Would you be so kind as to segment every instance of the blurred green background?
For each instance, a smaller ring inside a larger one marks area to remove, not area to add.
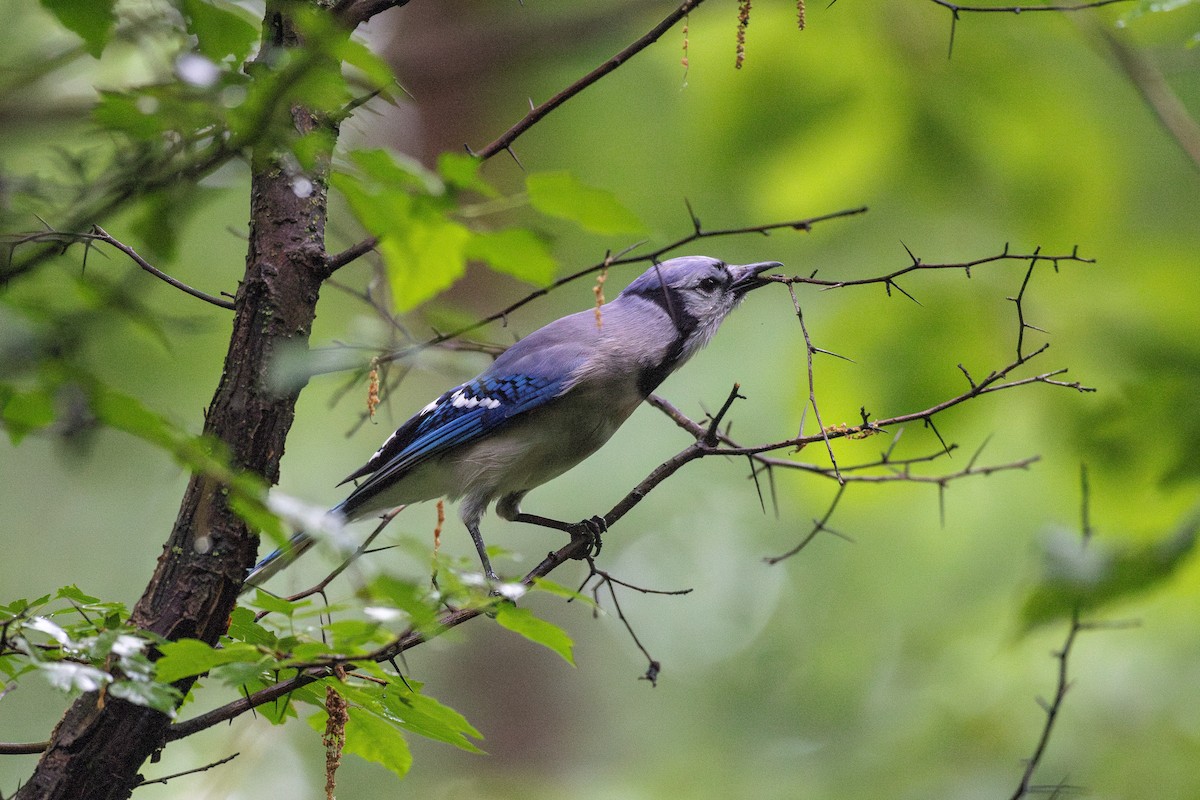
[[[1065,367],[1095,395],[1039,385],[988,396],[936,417],[941,436],[961,449],[926,473],[956,471],[986,441],[980,464],[1042,456],[1032,468],[951,483],[941,512],[935,485],[851,486],[829,525],[853,541],[821,535],[800,555],[772,568],[761,559],[792,547],[826,509],[837,487],[830,480],[778,473],[778,516],[763,512],[741,461],[695,462],[653,493],[607,537],[600,564],[622,579],[660,589],[694,588],[683,598],[621,594],[622,608],[663,671],[657,689],[638,679],[646,666],[617,617],[537,596],[529,604],[575,637],[577,668],[482,618],[410,653],[406,671],[483,731],[485,757],[414,739],[415,765],[403,785],[383,769],[349,758],[340,775],[339,796],[522,797],[998,798],[1012,795],[1044,721],[1036,698],[1052,696],[1064,621],[1022,634],[1021,606],[1042,575],[1045,552],[1074,538],[1080,519],[1080,463],[1088,464],[1097,547],[1135,546],[1165,539],[1196,505],[1200,464],[1200,171],[1158,122],[1105,43],[1110,34],[1151,62],[1194,116],[1200,109],[1200,6],[1127,18],[1136,3],[1078,14],[963,14],[948,60],[949,13],[931,2],[870,0],[809,7],[807,30],[797,31],[793,4],[756,4],[743,69],[734,69],[735,3],[713,0],[691,15],[686,72],[679,29],[549,117],[515,145],[527,170],[563,169],[612,192],[647,223],[652,247],[689,233],[685,197],[709,229],[778,222],[867,204],[869,214],[794,232],[710,240],[690,249],[733,261],[782,260],[792,273],[858,279],[906,266],[905,245],[926,262],[960,262],[1002,252],[1080,253],[1097,263],[1038,267],[1025,302],[1032,343],[1052,343],[1033,370]],[[524,113],[656,23],[671,3],[414,2],[367,29],[415,99],[371,109],[345,126],[343,143],[391,147],[421,159],[491,140]],[[1200,638],[1195,628],[1200,571],[1190,558],[1134,596],[1089,615],[1137,626],[1083,634],[1072,657],[1070,693],[1035,784],[1068,783],[1097,798],[1200,797]],[[83,443],[49,435],[0,446],[0,596],[29,598],[73,582],[91,594],[132,603],[143,591],[187,478],[163,453],[119,433],[101,431]],[[1021,263],[902,278],[920,305],[876,287],[798,292],[814,344],[852,359],[817,358],[817,394],[825,424],[857,422],[860,405],[879,418],[922,409],[965,389],[960,363],[978,378],[1013,358]],[[73,42],[36,3],[3,0],[0,168],[7,177],[48,172],[56,147],[80,153],[97,144],[85,115],[97,89],[145,81],[170,69],[170,55],[113,46],[99,63],[85,56],[35,76],[37,62]],[[693,417],[720,405],[735,380],[748,398],[731,411],[734,435],[749,443],[793,435],[807,397],[803,340],[786,290],[772,286],[751,296],[709,348],[660,391]],[[168,322],[169,342],[116,322],[89,343],[90,364],[113,384],[194,431],[220,373],[230,318],[179,294],[118,257],[89,259],[88,269],[126,279]],[[321,505],[339,500],[334,484],[371,454],[395,423],[486,363],[482,356],[440,355],[419,363],[379,419],[350,437],[366,388],[331,406],[344,376],[317,377],[303,394],[283,465],[282,491]],[[137,791],[139,797],[320,797],[324,762],[318,737],[301,724],[282,733],[246,717],[169,747],[148,778],[242,753],[221,769]],[[687,436],[647,406],[593,459],[527,498],[527,510],[571,520],[603,512],[656,465],[687,444]],[[167,271],[205,291],[233,290],[244,265],[247,170],[236,163],[206,180]],[[45,739],[67,699],[30,679],[0,701],[0,741]],[[479,270],[434,303],[438,315],[491,313],[531,290]],[[312,342],[374,341],[378,324],[346,293],[325,289]],[[487,333],[501,343],[593,300],[586,280],[552,293]],[[563,227],[548,228],[564,275],[634,242]],[[502,562],[510,575],[536,561],[552,541],[545,532],[488,519],[485,534],[524,560]],[[78,260],[69,257],[12,290],[58,304]],[[881,436],[838,445],[841,464],[873,460],[888,442]],[[33,757],[0,758],[0,793],[11,793],[33,767]],[[424,543],[434,513],[422,507],[403,514],[394,530]],[[99,222],[117,237],[153,253],[129,214]],[[898,453],[936,452],[937,438],[917,424],[905,432]],[[499,186],[520,187],[521,168],[502,155],[484,171]],[[279,582],[299,589],[328,566],[315,557]],[[335,204],[331,250],[360,236]],[[471,542],[453,521],[444,546],[469,554]],[[357,263],[338,278],[351,286],[370,279],[369,266]],[[554,576],[571,585],[585,574],[574,564]],[[608,296],[636,274],[612,274]]]

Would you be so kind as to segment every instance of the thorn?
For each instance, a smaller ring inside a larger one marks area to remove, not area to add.
[[[517,156],[511,145],[505,145],[505,150],[512,158],[519,168],[523,171],[525,171],[525,169],[519,158]]]

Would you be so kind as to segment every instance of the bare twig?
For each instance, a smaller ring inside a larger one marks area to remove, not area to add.
[[[94,224],[91,233],[71,233],[54,230],[40,231],[10,238],[9,245],[13,247],[23,244],[38,242],[42,243],[55,242],[65,247],[76,242],[82,242],[87,247],[91,247],[96,242],[103,242],[124,253],[142,269],[183,292],[213,305],[230,310],[236,308],[231,300],[211,295],[196,289],[170,276],[148,262],[130,246],[116,239],[99,226]]]
[[[607,572],[596,568],[593,558],[588,557],[590,571],[580,588],[584,586],[594,577],[599,578],[592,591],[597,607],[600,602],[600,590],[606,586],[618,617],[636,646],[647,660],[648,664],[642,679],[647,680],[656,688],[657,678],[661,672],[661,663],[652,657],[637,635],[620,605],[615,589],[617,585],[645,594],[671,595],[676,596],[691,593],[691,589],[667,591],[643,588],[614,578]]]
[[[1093,264],[1096,260],[1079,256],[1077,246],[1069,254],[1049,255],[1042,254],[1039,247],[1034,253],[1024,254],[1010,253],[1007,243],[1002,252],[998,254],[967,261],[950,263],[926,263],[914,255],[906,248],[911,260],[910,265],[885,274],[868,278],[844,280],[830,280],[817,278],[815,275],[773,279],[779,282],[794,284],[808,284],[830,289],[877,284],[883,284],[887,290],[895,289],[912,298],[896,284],[895,279],[904,275],[917,271],[961,270],[970,278],[973,267],[1005,261],[1020,261],[1029,262],[1038,261],[1049,262],[1056,270],[1060,262],[1071,262]]]
[[[203,772],[225,764],[231,761],[240,755],[240,753],[233,753],[233,754],[203,766],[179,772],[159,778],[148,780],[143,780],[137,783],[135,787],[141,787],[156,784],[165,784],[169,781],[176,778],[192,774]]]
[[[1041,703],[1047,715],[1031,757],[1026,761],[1026,766],[1017,788],[1011,796],[1011,800],[1018,800],[1030,794],[1034,788],[1031,784],[1032,778],[1044,755],[1068,691],[1071,685],[1068,674],[1069,658],[1078,635],[1083,629],[1079,619],[1078,611],[1074,611],[1064,646],[1055,652],[1054,656],[1058,663],[1057,678],[1054,697],[1049,703]]]
[[[43,752],[50,746],[49,740],[37,742],[0,742],[0,755],[25,755],[38,754]]]
[[[945,0],[929,0],[937,5],[947,9],[951,15],[951,22],[948,51],[948,58],[952,56],[957,24],[962,13],[996,13],[1017,15],[1028,12],[1076,12],[1129,1],[1131,0],[1093,0],[1089,2],[1043,5],[974,6],[970,5],[962,5]]]
[[[330,274],[374,250],[379,241],[376,237],[369,237],[338,253],[327,257],[326,263]]]
[[[700,5],[705,0],[686,0],[646,33],[615,54],[590,72],[543,103],[534,107],[520,120],[495,140],[473,154],[486,160],[503,151],[511,153],[511,148],[516,139],[561,105],[622,65],[635,55],[656,41],[667,31]]]

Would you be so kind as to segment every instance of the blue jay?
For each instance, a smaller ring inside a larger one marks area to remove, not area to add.
[[[329,513],[348,523],[400,506],[443,497],[460,501],[460,516],[475,543],[487,579],[497,582],[478,525],[488,506],[495,501],[497,514],[507,520],[537,523],[598,539],[600,521],[567,524],[520,512],[519,503],[530,490],[566,472],[603,446],[643,400],[668,376],[708,342],[723,321],[749,291],[770,282],[760,274],[783,265],[776,261],[733,266],[705,256],[676,257],[650,268],[608,304],[556,320],[516,342],[479,376],[442,394],[399,427],[367,462],[342,482],[365,479]],[[248,574],[247,586],[258,585],[311,547],[314,540],[303,532],[296,534],[287,547],[268,555]]]

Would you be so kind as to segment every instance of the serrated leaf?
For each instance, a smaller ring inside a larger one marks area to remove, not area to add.
[[[363,645],[377,642],[381,632],[380,624],[374,622],[350,619],[333,622],[325,628],[332,637],[334,649],[341,652],[346,652]]]
[[[381,697],[385,710],[406,730],[424,737],[447,743],[469,752],[478,753],[484,752],[466,737],[481,739],[483,735],[470,724],[462,714],[430,697],[403,689],[389,688]]]
[[[289,617],[306,604],[300,601],[294,602],[270,594],[258,588],[255,593],[254,605],[262,610],[283,614]]]
[[[213,667],[209,673],[210,677],[228,686],[241,686],[259,680],[266,670],[270,669],[271,665],[264,658],[254,662],[241,662],[224,664]]]
[[[531,641],[542,645],[557,653],[570,664],[574,665],[572,648],[574,643],[560,627],[534,616],[530,610],[506,604],[500,606],[496,616],[497,623],[506,628],[525,637]]]
[[[99,669],[88,665],[65,661],[56,661],[52,662],[35,662],[36,667],[54,687],[67,691],[77,690],[84,692],[89,692],[97,690],[112,680],[111,675]]]
[[[485,262],[494,270],[538,286],[545,286],[552,282],[556,272],[557,265],[545,240],[532,231],[519,228],[510,228],[491,232],[475,233],[467,244],[466,253],[468,258]]]
[[[273,649],[277,643],[277,637],[256,621],[254,612],[243,606],[237,606],[231,614],[229,628],[226,635],[232,640],[241,641],[265,648]]]
[[[114,605],[112,604],[102,604],[100,599],[83,593],[76,585],[72,584],[66,586],[60,587],[54,595],[55,599],[66,599],[77,605],[92,607],[102,605]]]
[[[348,710],[344,751],[381,765],[403,778],[412,765],[412,756],[407,743],[400,731],[387,721],[358,706],[351,706]],[[308,723],[313,729],[323,733],[326,725],[327,714],[323,711],[308,717]]]
[[[645,232],[645,227],[637,217],[620,203],[612,193],[583,184],[565,170],[529,174],[526,179],[526,187],[532,206],[541,213],[575,222],[588,230],[602,234],[635,234]]]
[[[421,630],[437,624],[438,601],[429,595],[426,589],[411,582],[401,580],[389,575],[380,575],[371,582],[366,593],[375,600],[385,600],[406,613],[413,628]]]
[[[175,687],[163,683],[152,681],[140,681],[122,680],[111,683],[107,691],[110,696],[117,697],[138,705],[148,707],[163,712],[174,718],[176,705],[182,698],[181,693]]]
[[[109,41],[116,21],[114,9],[117,0],[41,0],[41,5],[55,16],[63,26],[83,38],[86,51],[95,58],[99,58]]]
[[[365,228],[380,239],[377,248],[384,262],[397,310],[408,311],[429,300],[454,283],[464,273],[466,262],[465,247],[472,233],[459,223],[447,219],[439,209],[429,204],[443,201],[427,196],[411,196],[405,189],[423,190],[423,177],[405,169],[389,158],[384,159],[371,152],[354,154],[361,167],[375,169],[379,179],[397,187],[368,190],[358,178],[344,174],[335,174],[331,182],[347,199],[353,212]]]
[[[263,654],[253,645],[234,642],[220,649],[214,648],[199,640],[187,638],[161,645],[162,656],[155,664],[157,681],[164,683],[172,683],[183,678],[204,673],[219,665],[241,662],[257,662],[263,658]]]
[[[181,9],[185,17],[188,32],[197,37],[197,48],[199,52],[214,62],[220,62],[230,56],[237,64],[244,60],[259,37],[259,28],[252,15],[237,5],[219,0],[182,0]]]
[[[390,235],[381,240],[377,248],[383,259],[391,285],[396,308],[399,312],[409,311],[436,296],[456,282],[466,271],[466,246],[471,237],[471,232],[458,223],[443,219],[414,223],[401,235]]]

